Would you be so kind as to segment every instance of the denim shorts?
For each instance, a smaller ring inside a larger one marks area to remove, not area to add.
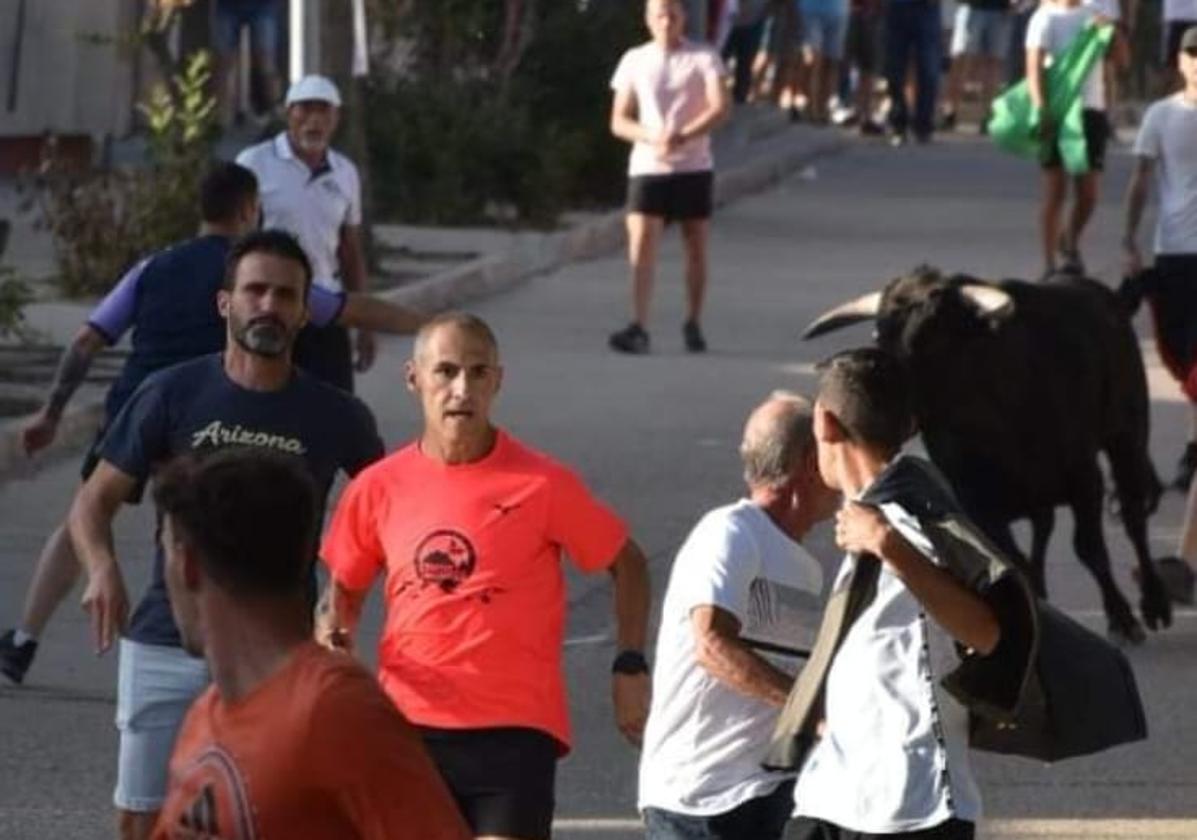
[[[643,813],[646,829],[646,840],[781,840],[793,806],[794,780],[786,780],[770,793],[755,797],[724,813],[704,816],[688,815],[651,807],[645,808]]]
[[[220,55],[236,52],[242,26],[250,27],[251,46],[254,53],[275,55],[278,43],[280,12],[279,0],[216,0],[213,36],[214,47]]]
[[[983,9],[963,4],[957,8],[950,49],[951,56],[968,55],[986,56],[995,59],[1006,59],[1008,52],[1011,27],[1011,14],[1005,10]]]
[[[831,11],[803,6],[803,46],[808,50],[819,53],[825,58],[838,61],[843,57],[847,31],[847,15],[840,11]]]
[[[169,761],[179,729],[188,709],[210,681],[205,660],[192,657],[180,648],[145,644],[121,638],[119,645],[119,655],[116,724],[120,734],[117,782],[113,802],[118,809],[133,812],[146,813],[159,810],[164,802],[168,781]]]

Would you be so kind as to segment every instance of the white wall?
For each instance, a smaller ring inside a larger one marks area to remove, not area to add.
[[[37,135],[47,131],[66,134],[83,133],[98,137],[108,133],[122,134],[128,130],[131,118],[133,74],[131,61],[118,55],[118,48],[112,44],[91,44],[79,36],[89,34],[114,35],[131,32],[136,24],[137,0],[24,0],[25,14],[15,113],[8,110],[19,0],[0,0],[0,136]]]

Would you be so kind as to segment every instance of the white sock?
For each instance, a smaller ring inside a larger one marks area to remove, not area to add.
[[[15,647],[20,647],[30,642],[35,642],[37,641],[35,636],[26,632],[23,628],[15,629],[13,641]]]

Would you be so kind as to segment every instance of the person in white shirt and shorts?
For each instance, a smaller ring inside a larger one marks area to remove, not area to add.
[[[679,222],[685,245],[687,309],[683,330],[684,344],[691,353],[707,349],[700,322],[707,280],[707,243],[713,191],[713,167],[710,133],[730,111],[730,99],[724,83],[726,72],[716,50],[683,38],[685,19],[681,0],[646,0],[645,18],[653,39],[624,53],[611,81],[614,97],[610,127],[615,136],[633,144],[629,165],[627,223],[633,292],[633,317],[628,326],[610,336],[609,346],[620,353],[644,353],[649,351],[648,315],[660,236],[666,221]]]
[[[1190,486],[1197,463],[1197,142],[1197,27],[1191,27],[1179,38],[1177,63],[1185,84],[1181,91],[1152,104],[1146,111],[1134,146],[1135,164],[1127,195],[1123,247],[1125,277],[1136,277],[1144,267],[1137,242],[1137,232],[1153,179],[1156,190],[1158,209],[1154,241],[1154,263],[1147,286],[1160,356],[1190,402],[1192,430],[1172,486],[1190,494],[1177,550],[1179,557],[1159,560],[1162,572],[1170,565],[1189,578],[1187,599],[1192,600],[1192,567],[1197,566],[1197,495]]]

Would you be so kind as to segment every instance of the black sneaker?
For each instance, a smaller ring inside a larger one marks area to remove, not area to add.
[[[944,111],[939,122],[939,129],[946,132],[950,132],[955,129],[957,120],[956,114],[954,110]]]
[[[31,664],[36,652],[37,646],[37,641],[27,641],[20,646],[14,644],[15,630],[9,630],[0,639],[0,672],[15,684],[21,684],[26,673]]]
[[[683,326],[683,334],[685,346],[688,351],[694,353],[700,353],[707,351],[707,344],[699,326],[697,322],[692,320],[687,320]]]
[[[637,323],[631,323],[625,328],[610,335],[608,344],[610,348],[618,352],[633,354],[643,354],[648,352],[650,342],[648,333]]]
[[[874,137],[883,135],[885,131],[881,125],[872,120],[865,120],[859,124],[858,133],[862,136],[872,136]]]
[[[1188,442],[1178,462],[1176,474],[1171,484],[1172,488],[1184,492],[1188,491],[1197,468],[1197,442]]]

